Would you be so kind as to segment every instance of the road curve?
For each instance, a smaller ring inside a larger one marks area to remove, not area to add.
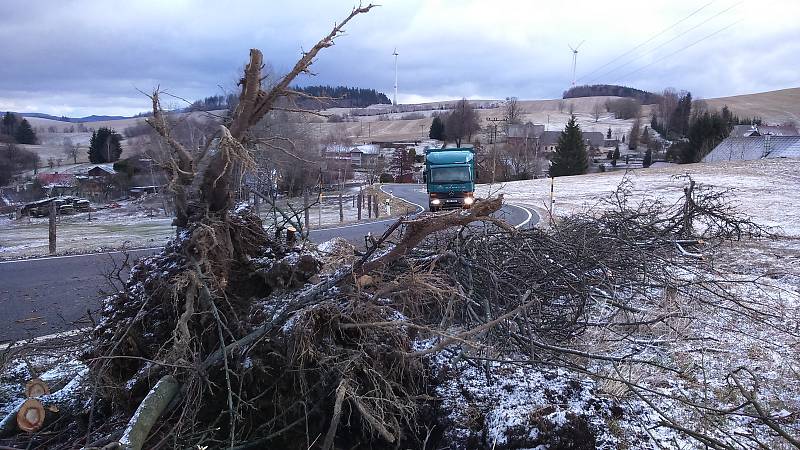
[[[42,336],[74,329],[77,321],[86,316],[87,311],[93,311],[99,308],[100,290],[110,288],[103,274],[115,261],[118,265],[124,256],[120,251],[96,254],[50,257],[25,260],[0,262],[0,310],[3,314],[0,320],[0,343]],[[339,236],[359,246],[364,245],[364,237],[368,232],[379,237],[397,218],[387,218],[364,223],[339,226],[310,231],[310,239],[318,243]],[[380,187],[383,191],[407,201],[419,212],[423,211],[428,200],[423,185],[408,184],[388,184]],[[507,204],[495,215],[518,227],[531,227],[539,221],[537,214],[523,207]],[[138,258],[156,253],[160,248],[129,251],[131,257]]]

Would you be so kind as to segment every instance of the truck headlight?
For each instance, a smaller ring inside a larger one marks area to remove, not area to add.
[[[474,197],[464,197],[464,205],[472,205],[474,202]]]
[[[432,199],[431,202],[432,205],[439,205],[441,202],[441,200],[439,199]]]

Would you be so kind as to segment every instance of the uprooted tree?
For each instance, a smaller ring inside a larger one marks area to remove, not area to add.
[[[234,209],[234,187],[254,162],[248,149],[257,142],[248,131],[273,110],[291,110],[291,98],[305,95],[289,88],[295,77],[306,72],[320,51],[333,45],[345,25],[374,6],[357,7],[304,55],[287,74],[265,90],[262,84],[263,55],[254,48],[239,84],[241,89],[236,109],[201,150],[187,148],[172,136],[166,114],[161,108],[159,88],[150,95],[154,115],[147,120],[169,147],[168,170],[171,175],[169,187],[174,196],[177,236],[160,255],[137,262],[119,292],[105,299],[101,321],[94,327],[92,347],[84,358],[90,368],[75,384],[91,383],[92,400],[49,405],[33,399],[19,406],[18,416],[25,419],[23,431],[35,431],[54,424],[50,406],[81,426],[62,429],[62,439],[77,441],[88,447],[109,443],[125,449],[191,443],[242,448],[272,445],[308,448],[314,444],[329,449],[337,442],[380,436],[385,443],[397,444],[415,416],[413,399],[424,373],[418,361],[407,361],[373,344],[409,349],[408,335],[397,330],[353,330],[343,333],[336,323],[349,315],[368,321],[388,321],[388,311],[349,304],[334,292],[342,283],[353,285],[354,276],[382,266],[401,256],[397,251],[319,279],[320,261],[311,253],[270,238],[258,217],[246,208]],[[488,201],[454,220],[442,217],[416,225],[424,234],[483,219],[500,207],[501,200]],[[411,248],[425,236],[408,232],[403,248]],[[296,313],[313,303],[315,313],[303,316]],[[277,136],[267,144],[274,147],[287,143]],[[342,417],[343,402],[349,405],[348,418]],[[290,319],[303,325],[289,328]]]
[[[201,151],[190,150],[172,137],[156,89],[150,123],[168,144],[178,235],[159,255],[138,261],[117,293],[106,298],[84,360],[45,385],[34,382],[11,414],[0,422],[0,438],[17,433],[19,446],[61,448],[436,448],[518,448],[559,443],[560,448],[588,448],[595,437],[586,420],[569,416],[565,422],[587,432],[580,434],[561,429],[541,411],[530,411],[528,428],[515,428],[504,442],[491,441],[485,426],[486,412],[479,407],[445,411],[448,400],[436,390],[440,384],[465,397],[470,389],[457,378],[466,365],[490,378],[500,365],[564,368],[619,383],[658,413],[663,427],[673,428],[712,448],[742,448],[719,424],[742,413],[753,419],[755,430],[796,445],[797,426],[780,422],[763,399],[763,386],[747,368],[730,371],[731,387],[720,402],[705,397],[673,395],[666,400],[703,413],[710,424],[694,428],[662,406],[666,395],[623,373],[632,366],[685,377],[688,365],[672,359],[658,347],[666,343],[660,336],[678,328],[683,339],[690,302],[710,316],[732,312],[782,331],[795,327],[753,301],[744,301],[726,288],[730,282],[710,277],[703,252],[723,242],[763,234],[764,230],[732,211],[723,194],[689,184],[680,202],[630,202],[623,185],[604,212],[565,217],[548,230],[518,230],[489,215],[502,207],[502,197],[480,201],[469,211],[399,219],[356,260],[352,247],[342,246],[342,264],[323,267],[322,251],[285,244],[266,233],[260,218],[245,207],[235,207],[234,186],[252,163],[249,149],[256,139],[248,131],[273,109],[293,109],[282,102],[299,95],[288,87],[295,77],[306,72],[319,51],[330,46],[351,19],[373,7],[359,7],[306,53],[290,72],[266,90],[262,88],[262,53],[253,49],[242,80],[238,106]],[[260,137],[274,146],[288,145],[284,139]],[[473,222],[483,222],[486,227],[466,230]],[[700,338],[689,334],[686,343]]]

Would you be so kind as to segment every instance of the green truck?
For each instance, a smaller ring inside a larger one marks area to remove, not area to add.
[[[436,211],[447,208],[459,208],[468,209],[475,203],[474,193],[476,173],[474,152],[472,148],[428,148],[425,152],[425,164],[424,177],[429,197],[429,211]]]

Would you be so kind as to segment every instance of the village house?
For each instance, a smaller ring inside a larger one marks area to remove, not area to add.
[[[377,166],[382,155],[381,155],[379,146],[372,144],[364,144],[352,148],[350,151],[351,164],[353,168],[361,169],[362,168],[366,169],[373,168]]]
[[[800,136],[792,136],[752,135],[745,137],[732,136],[725,139],[703,158],[702,162],[740,160],[754,160],[764,158],[800,158]]]
[[[90,167],[76,177],[79,183],[79,194],[96,200],[108,196],[112,188],[113,177],[117,173],[114,169],[112,164],[99,164]]]
[[[36,175],[37,180],[48,196],[58,196],[71,194],[75,193],[78,186],[78,183],[75,175],[71,174],[55,172],[56,173],[41,173]]]
[[[775,136],[796,136],[800,135],[795,125],[789,124],[783,124],[781,125],[735,125],[730,133],[730,137],[745,137],[770,135]]]
[[[507,137],[507,143],[514,146],[535,145],[539,138],[545,131],[545,125],[529,123],[523,124],[516,124],[508,126]]]

